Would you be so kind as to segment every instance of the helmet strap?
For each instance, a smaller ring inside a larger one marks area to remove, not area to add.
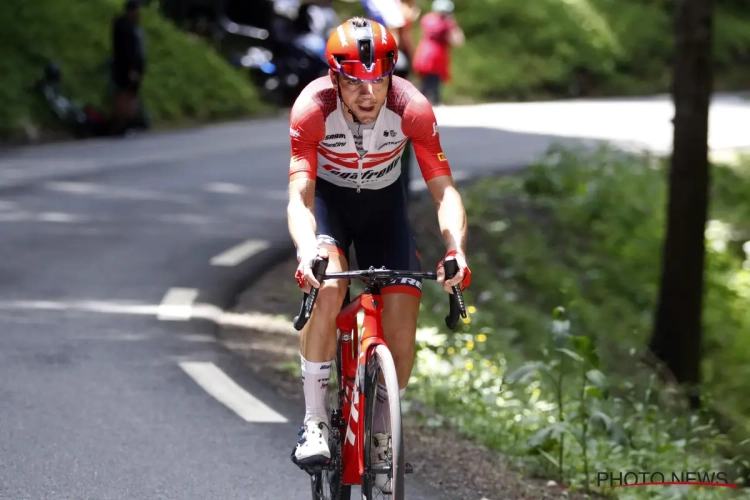
[[[348,113],[352,116],[354,123],[361,123],[360,121],[350,108],[343,100],[343,99],[340,88],[340,84],[337,76],[337,90],[338,96],[341,102],[346,108]]]

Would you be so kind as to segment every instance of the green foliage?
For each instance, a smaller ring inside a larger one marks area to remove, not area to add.
[[[643,362],[657,297],[666,196],[666,170],[663,160],[602,149],[590,152],[553,148],[547,157],[519,175],[488,178],[467,188],[463,196],[470,224],[469,257],[475,277],[466,295],[471,312],[458,333],[446,333],[443,320],[446,302],[443,292],[425,286],[417,368],[412,383],[425,401],[470,436],[517,459],[519,465],[580,488],[595,487],[597,471],[727,471],[735,481],[743,455],[750,455],[740,442],[750,435],[747,378],[750,365],[750,264],[749,225],[750,161],[734,167],[713,167],[711,221],[707,228],[707,247],[704,362],[706,413],[690,414],[679,392],[658,383],[652,369]],[[626,498],[669,498],[680,493],[658,488],[640,488],[636,491],[606,490]],[[424,261],[440,259],[439,246],[420,242]],[[720,432],[714,413],[734,424],[728,437]],[[699,498],[726,496],[727,491],[705,491]]]
[[[6,21],[0,35],[0,46],[4,49],[0,62],[0,137],[12,135],[19,131],[22,121],[27,120],[37,125],[53,126],[55,121],[31,86],[41,76],[44,65],[50,60],[59,64],[63,73],[63,92],[76,100],[109,107],[107,96],[107,73],[103,65],[111,53],[111,22],[121,11],[123,2],[119,0],[69,0],[64,2],[49,0],[4,0],[0,5],[0,17]],[[155,123],[187,119],[204,120],[258,113],[263,110],[255,90],[243,75],[236,71],[214,50],[192,38],[162,18],[154,8],[148,7],[141,13],[146,34],[147,70],[142,92],[146,105]]]
[[[453,85],[445,93],[454,100],[467,97],[476,100],[530,99],[576,95],[612,95],[667,92],[671,79],[671,55],[673,43],[671,2],[638,0],[627,2],[612,0],[540,0],[532,2],[519,2],[511,0],[466,0],[456,3],[456,16],[466,35],[466,45],[454,50],[452,60]],[[746,63],[750,60],[750,9],[724,0],[717,5],[715,47],[717,88],[735,88],[747,81]]]

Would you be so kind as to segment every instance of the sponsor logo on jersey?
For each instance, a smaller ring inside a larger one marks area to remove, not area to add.
[[[333,140],[336,139],[344,139],[346,138],[345,134],[338,133],[336,134],[330,134],[325,136],[324,140],[327,141]]]
[[[300,136],[300,132],[290,127],[290,136],[296,138]]]
[[[445,152],[440,152],[437,154],[437,158],[442,162],[447,161],[447,159],[444,153]]]
[[[393,170],[398,164],[400,160],[400,157],[391,162],[387,167],[379,171],[371,169],[363,173],[361,179],[363,181],[369,181],[381,178]],[[337,167],[333,165],[323,165],[324,169],[331,174],[339,178],[354,181],[359,180],[359,171],[342,171]]]
[[[333,143],[321,142],[322,145],[326,147],[332,148],[341,147],[346,145],[346,142],[344,141],[338,141],[340,142]]]
[[[392,145],[399,145],[404,141],[390,141],[381,145],[378,149],[382,149],[384,147]]]

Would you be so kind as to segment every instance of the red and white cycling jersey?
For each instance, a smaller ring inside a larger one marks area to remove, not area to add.
[[[291,147],[290,180],[298,178],[323,179],[335,185],[348,188],[376,190],[390,185],[399,179],[401,168],[401,159],[407,139],[411,139],[420,170],[425,181],[451,173],[449,163],[441,148],[436,120],[430,102],[407,80],[394,76],[392,87],[371,131],[365,131],[363,148],[368,152],[360,158],[353,135],[342,111],[342,106],[330,77],[324,76],[312,82],[301,92],[292,109],[290,120]]]

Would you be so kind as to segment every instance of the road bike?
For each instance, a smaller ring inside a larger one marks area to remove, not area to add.
[[[381,288],[395,278],[406,279],[437,279],[437,273],[390,270],[385,268],[326,273],[327,259],[318,258],[313,267],[313,272],[319,284],[328,279],[361,279],[365,284],[365,290],[350,302],[349,291],[336,321],[337,335],[337,355],[331,372],[336,379],[329,382],[327,405],[329,416],[329,447],[331,456],[327,464],[313,468],[297,465],[311,475],[312,500],[350,500],[352,486],[360,485],[363,500],[386,498],[393,500],[404,500],[405,490],[404,475],[413,472],[411,465],[405,462],[399,387],[393,357],[385,342],[381,320],[382,302]],[[377,445],[373,429],[379,380],[386,387],[388,408],[389,422],[380,422],[387,425],[386,435],[391,434],[385,454],[385,467],[373,467],[371,448]],[[456,285],[450,295],[449,313],[445,320],[448,327],[454,331],[460,317],[467,318],[460,286]],[[304,295],[299,315],[294,318],[294,326],[298,331],[302,329],[310,317],[319,289],[314,288]],[[449,257],[444,262],[447,280],[459,272],[455,258]],[[361,333],[358,327],[357,314],[364,311]],[[388,475],[384,486],[381,475]]]

